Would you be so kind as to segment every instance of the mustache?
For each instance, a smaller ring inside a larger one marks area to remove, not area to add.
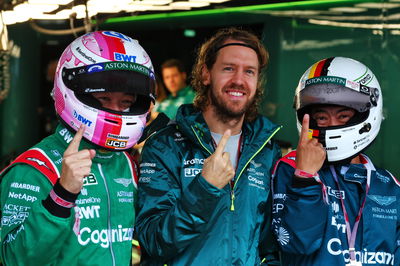
[[[246,93],[247,95],[248,93],[248,89],[246,88],[242,85],[232,84],[230,84],[225,86],[224,85],[223,90],[229,90],[227,89],[235,90]]]

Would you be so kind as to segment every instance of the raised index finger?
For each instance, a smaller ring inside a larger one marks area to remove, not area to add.
[[[300,140],[303,141],[310,139],[309,134],[309,121],[310,119],[309,114],[305,114],[303,118],[302,125],[301,133],[300,136]]]
[[[79,147],[83,134],[85,130],[85,126],[83,125],[81,125],[71,142],[67,148],[64,153],[64,156],[69,155],[75,153],[79,151]]]
[[[214,153],[217,154],[222,154],[224,151],[226,145],[231,135],[231,130],[229,129],[225,131],[224,134],[221,139],[216,148]]]

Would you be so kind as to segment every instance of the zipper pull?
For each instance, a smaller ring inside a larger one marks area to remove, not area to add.
[[[235,210],[234,205],[234,200],[235,198],[234,191],[232,188],[231,193],[231,205],[230,210],[233,211]]]

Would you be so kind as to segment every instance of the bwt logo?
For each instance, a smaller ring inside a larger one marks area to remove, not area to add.
[[[120,61],[136,63],[136,56],[128,55],[115,52],[114,54],[115,60]]]
[[[90,127],[92,123],[92,121],[91,121],[88,119],[87,119],[79,114],[74,110],[73,115],[74,118],[81,122],[81,123]]]
[[[100,218],[100,212],[99,214],[100,208],[100,206],[96,205],[91,205],[93,206],[88,206],[78,207],[79,211],[79,218],[82,219],[89,219]]]
[[[125,148],[127,145],[127,141],[121,141],[114,139],[110,138],[109,137],[106,141],[105,145],[109,147],[116,148]]]

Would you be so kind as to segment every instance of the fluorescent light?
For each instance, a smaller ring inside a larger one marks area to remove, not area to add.
[[[129,4],[131,5],[126,5],[122,7],[122,10],[128,12],[145,11],[152,7],[150,6],[143,5],[137,4]]]
[[[357,23],[343,22],[333,21],[323,20],[309,19],[308,22],[312,24],[341,27],[352,28],[374,29],[398,29],[400,28],[400,24],[375,24]]]
[[[152,5],[166,5],[171,3],[173,1],[171,0],[143,0],[139,1],[134,1],[130,3],[135,4]]]
[[[7,50],[8,48],[8,34],[7,27],[4,23],[3,18],[3,14],[4,13],[0,12],[0,50]]]
[[[221,3],[231,1],[229,0],[196,0],[194,1],[202,2],[217,3]]]
[[[31,4],[49,4],[66,5],[72,2],[74,0],[28,0],[28,3]]]
[[[400,7],[400,4],[396,3],[385,3],[387,2],[379,3],[380,2],[374,3],[371,2],[367,3],[363,3],[355,4],[355,6],[360,7],[374,9],[380,9],[385,8],[387,9],[396,8]]]
[[[14,11],[3,11],[3,19],[5,24],[8,25],[22,22],[26,21],[30,19],[29,14],[25,13],[18,13]]]
[[[367,8],[357,7],[335,7],[333,8],[329,8],[329,11],[337,12],[350,13],[357,13],[364,12],[368,10]]]
[[[208,2],[204,2],[186,1],[177,1],[179,2],[174,2],[169,5],[175,8],[180,7],[190,7],[188,8],[197,7],[201,7],[208,6],[209,4]]]
[[[58,5],[52,4],[53,5],[47,4],[34,4],[22,3],[24,4],[20,4],[14,7],[14,11],[18,12],[37,13],[41,13],[50,12],[56,10],[58,7]]]
[[[172,7],[168,5],[169,6],[150,6],[152,7],[148,9],[150,10],[159,11],[166,11],[173,10],[173,7]]]

